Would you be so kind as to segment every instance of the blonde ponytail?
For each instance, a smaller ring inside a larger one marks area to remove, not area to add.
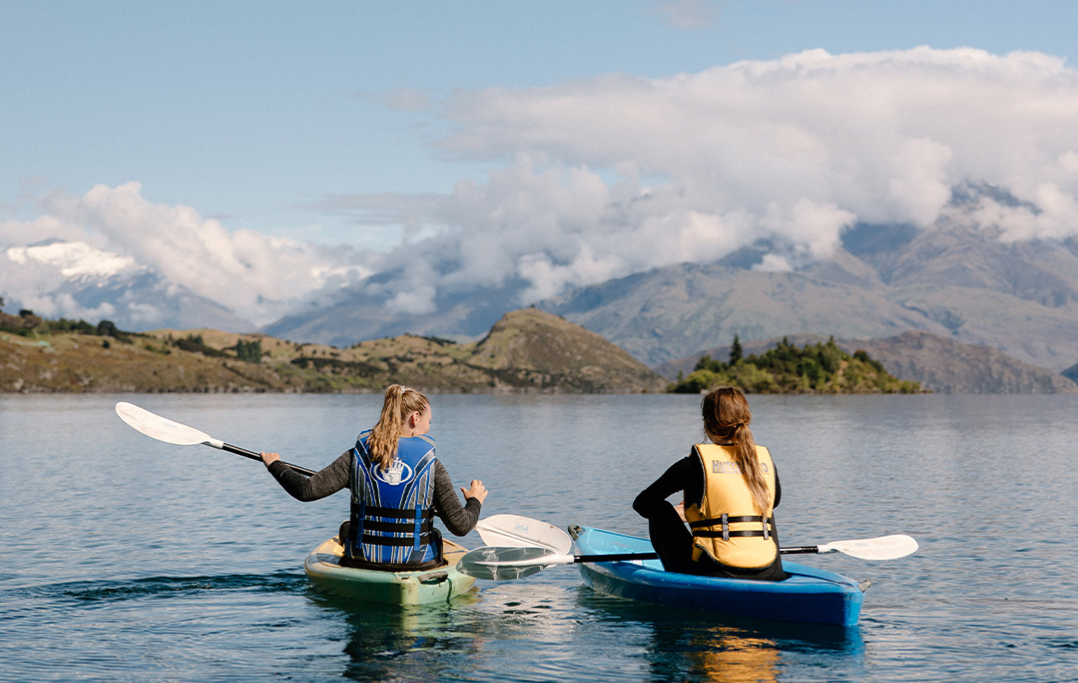
[[[417,390],[394,384],[387,388],[379,420],[367,441],[367,448],[373,460],[385,469],[391,465],[396,456],[400,436],[406,419],[414,412],[423,412],[429,405],[428,399]]]
[[[754,507],[763,517],[771,513],[771,494],[757,458],[755,442],[750,427],[751,415],[745,395],[735,387],[720,387],[706,394],[701,404],[705,434],[715,444],[730,444],[735,446],[734,459],[752,496]]]

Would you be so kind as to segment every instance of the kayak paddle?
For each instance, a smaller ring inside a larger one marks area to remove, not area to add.
[[[572,540],[566,532],[549,523],[517,515],[499,514],[480,520],[475,528],[486,546],[513,547],[537,547],[553,550],[560,554],[568,554],[572,546]]]
[[[548,523],[516,515],[500,514],[481,520],[475,527],[484,543],[489,546],[510,547],[537,547],[555,550],[562,554],[568,554],[573,542],[567,533]],[[781,554],[821,554],[840,552],[860,559],[871,560],[884,560],[897,559],[914,553],[919,548],[916,540],[904,533],[865,539],[835,541],[821,545],[780,548]]]
[[[513,547],[482,547],[466,553],[459,561],[457,567],[461,572],[475,577],[496,580],[508,580],[528,576],[550,566],[589,562],[634,561],[659,559],[657,553],[639,553],[574,555],[560,552],[552,548],[517,546]],[[860,559],[871,560],[883,560],[896,559],[910,555],[919,548],[914,538],[906,535],[892,535],[876,538],[840,541],[812,546],[779,549],[780,554],[821,554],[833,552],[841,552]]]
[[[567,533],[548,523],[520,516],[502,514],[481,520],[475,528],[488,547],[480,548],[466,554],[458,566],[462,572],[481,578],[504,580],[529,576],[548,566],[572,563],[658,559],[657,553],[633,553],[602,555],[571,555],[572,540]],[[836,541],[819,545],[784,548],[780,548],[780,554],[821,554],[839,552],[864,560],[884,560],[897,559],[914,553],[919,548],[916,540],[907,535],[898,534],[874,538]]]
[[[118,402],[115,407],[118,416],[131,427],[145,435],[160,441],[177,445],[205,445],[261,462],[261,454],[223,442],[198,430],[163,417],[128,402]],[[288,463],[283,463],[292,469],[302,474],[309,476],[316,472]]]
[[[656,553],[630,553],[610,555],[573,555],[561,553],[554,549],[535,547],[482,547],[467,553],[458,561],[457,568],[461,573],[478,578],[497,580],[508,580],[526,577],[538,572],[550,566],[570,564],[581,562],[630,561],[659,558]]]

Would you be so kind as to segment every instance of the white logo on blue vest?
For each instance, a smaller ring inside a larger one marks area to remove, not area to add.
[[[413,469],[397,457],[388,469],[384,469],[377,463],[372,464],[371,469],[371,473],[376,479],[393,486],[399,485],[407,482],[413,477]]]

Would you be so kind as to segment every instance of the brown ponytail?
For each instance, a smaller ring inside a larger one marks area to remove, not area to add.
[[[374,461],[378,462],[383,469],[388,468],[396,456],[401,431],[408,416],[414,412],[422,412],[429,407],[429,400],[417,390],[395,384],[387,388],[379,420],[367,441],[367,448]]]
[[[759,465],[753,436],[749,427],[751,416],[747,400],[741,390],[735,387],[720,387],[706,394],[701,403],[705,435],[716,444],[731,444],[735,446],[734,459],[750,491],[756,510],[762,515],[769,515],[771,498],[767,484]]]

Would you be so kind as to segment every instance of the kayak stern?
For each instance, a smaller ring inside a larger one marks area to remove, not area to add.
[[[447,566],[416,572],[396,572],[372,570],[340,566],[343,548],[335,537],[319,545],[305,559],[304,570],[312,584],[324,591],[354,600],[401,605],[416,605],[444,603],[472,589],[476,579],[456,571],[455,565],[466,549],[450,541],[444,541],[444,554]]]

